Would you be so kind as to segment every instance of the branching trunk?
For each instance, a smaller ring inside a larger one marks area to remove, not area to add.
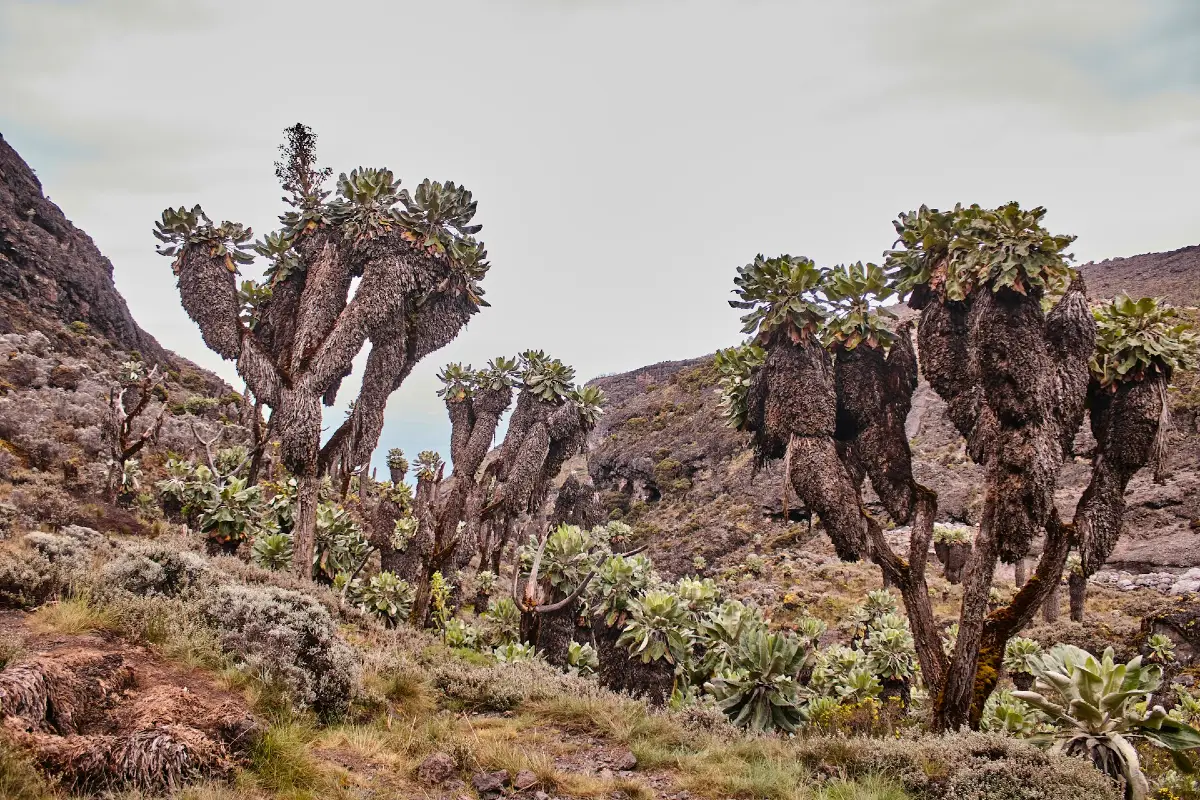
[[[271,429],[280,441],[282,463],[303,483],[315,482],[335,468],[344,480],[359,470],[377,444],[387,400],[422,357],[450,342],[479,308],[459,280],[454,280],[449,258],[437,258],[405,240],[399,230],[359,241],[328,225],[318,225],[298,233],[293,248],[298,264],[287,277],[275,282],[253,331],[241,323],[235,276],[225,256],[215,255],[211,246],[185,246],[176,263],[181,300],[190,317],[198,324],[206,344],[224,358],[233,360],[257,402],[271,407]],[[321,402],[332,402],[342,379],[350,373],[352,361],[369,339],[372,344],[356,409],[321,449]],[[295,532],[295,553],[310,555],[314,549],[316,494],[301,501]],[[251,476],[257,476],[266,440],[255,427],[255,457]],[[353,277],[362,276],[356,291],[350,294]],[[301,558],[298,574],[309,574]]]
[[[109,446],[110,459],[107,488],[110,501],[116,501],[120,491],[126,463],[143,449],[146,444],[156,439],[168,410],[166,390],[156,366],[134,386],[124,387],[119,384],[112,386],[109,393],[109,411],[104,427]],[[139,435],[134,433],[134,426],[153,398],[157,390],[162,393],[162,405],[158,414]],[[127,393],[135,393],[133,408],[127,408],[126,397]]]
[[[1054,512],[1054,496],[1057,474],[1070,441],[1081,422],[1087,383],[1087,360],[1094,346],[1095,324],[1086,304],[1081,281],[1074,282],[1047,318],[1042,316],[1038,298],[986,287],[975,294],[968,316],[967,346],[969,382],[978,388],[979,412],[968,440],[968,451],[985,466],[985,498],[980,527],[964,588],[957,643],[935,715],[938,728],[949,731],[967,725],[977,726],[982,706],[994,686],[1005,643],[1031,616],[1050,589],[1038,581],[1045,569],[1056,568],[1060,576],[1069,541]],[[1027,583],[1011,606],[997,610],[992,623],[985,623],[989,595],[998,559],[1014,562],[1026,555],[1040,527],[1047,529],[1047,542],[1034,580]],[[952,369],[951,363],[932,361],[928,369]]]
[[[1056,604],[1059,583],[1074,533],[1071,527],[1060,522],[1055,511],[1047,523],[1046,539],[1041,558],[1033,575],[1017,594],[1009,605],[992,612],[985,620],[970,707],[966,723],[977,729],[982,718],[984,705],[997,683],[1006,644],[1018,632],[1030,623],[1047,598],[1054,595]]]

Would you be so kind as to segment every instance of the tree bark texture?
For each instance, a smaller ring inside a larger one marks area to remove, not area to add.
[[[1069,576],[1068,582],[1070,618],[1073,622],[1084,623],[1087,589],[1087,578],[1080,573],[1072,572]]]
[[[312,569],[315,552],[316,528],[316,515],[319,498],[320,479],[312,468],[305,474],[301,474],[297,479],[297,508],[293,530],[293,571],[298,577],[308,580],[312,580]]]

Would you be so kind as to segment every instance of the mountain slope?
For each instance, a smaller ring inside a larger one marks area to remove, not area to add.
[[[137,325],[113,282],[113,264],[99,252],[91,238],[68,221],[60,208],[45,197],[35,173],[0,135],[0,310],[0,334],[41,327],[40,323],[50,318],[65,323],[80,321],[124,350],[139,350],[145,359],[164,364],[168,354],[156,340]]]

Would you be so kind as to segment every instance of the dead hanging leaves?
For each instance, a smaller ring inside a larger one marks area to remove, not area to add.
[[[8,666],[0,675],[0,734],[30,752],[42,770],[59,777],[65,787],[76,792],[135,790],[155,793],[172,792],[198,779],[226,778],[257,738],[259,723],[233,698],[160,681],[171,679],[153,664],[139,663],[128,654],[75,646],[55,653],[44,653]]]

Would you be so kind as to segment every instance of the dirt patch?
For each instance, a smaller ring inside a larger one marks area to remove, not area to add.
[[[194,780],[225,777],[246,758],[261,728],[242,697],[219,688],[208,675],[172,664],[150,650],[101,633],[70,635],[36,632],[27,625],[29,614],[0,611],[0,632],[21,641],[25,654],[0,672],[0,733],[32,752],[39,765],[74,791],[93,792],[111,789],[138,789],[154,792],[174,790]]]

